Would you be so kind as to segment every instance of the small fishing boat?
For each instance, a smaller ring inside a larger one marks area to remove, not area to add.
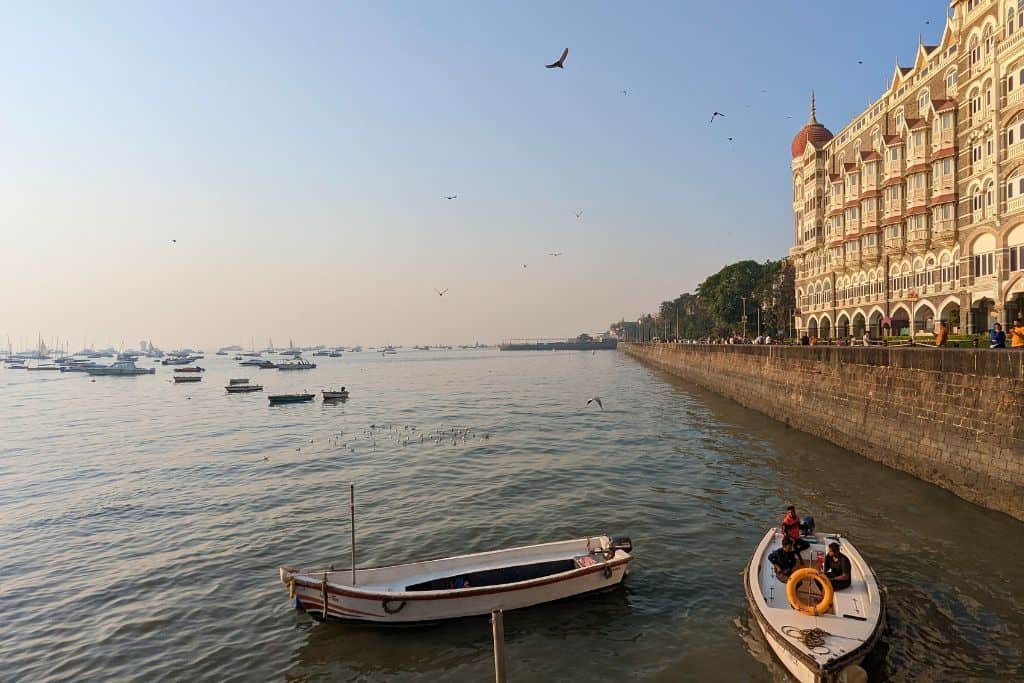
[[[255,365],[260,369],[273,369],[278,368],[276,364],[269,360],[264,360]]]
[[[169,365],[187,365],[193,362],[193,359],[187,357],[173,356],[164,359],[160,361],[162,365],[168,366]]]
[[[176,374],[173,378],[175,383],[188,383],[199,382],[202,380],[202,376],[198,374],[188,374],[180,375]]]
[[[34,366],[28,366],[24,369],[31,371],[59,371],[59,366],[52,364],[38,364]]]
[[[175,368],[174,371],[176,373],[198,373],[205,372],[205,369],[199,366],[195,366],[191,367]]]
[[[100,376],[131,376],[147,374],[155,374],[155,368],[138,368],[133,361],[127,360],[123,361],[118,361],[108,366],[98,366],[84,369],[89,375]]]
[[[233,378],[229,380],[229,385],[239,385],[248,384],[250,380],[247,378]]]
[[[632,557],[632,545],[629,538],[591,537],[383,567],[350,570],[279,568],[280,580],[287,586],[296,606],[318,620],[331,619],[387,623],[425,622],[487,614],[495,610],[513,610],[604,590],[620,585],[627,574]]]
[[[289,394],[269,395],[268,400],[271,405],[278,404],[310,402],[314,399],[315,395],[308,393],[303,393],[299,394]]]
[[[388,345],[381,351],[382,355],[393,355],[397,354],[396,349],[392,346]]]
[[[225,387],[226,391],[229,393],[240,393],[259,392],[263,391],[263,386],[258,384],[251,384],[247,381],[244,383],[231,383]]]
[[[800,555],[811,560],[805,566],[794,571],[787,583],[777,578],[768,555],[781,546],[783,535],[780,529],[772,528],[762,539],[744,573],[744,584],[747,598],[760,629],[777,657],[791,674],[802,683],[838,683],[848,681],[867,681],[867,674],[859,665],[881,636],[885,619],[885,597],[872,570],[849,541],[834,534],[811,534],[802,537],[811,546]],[[851,586],[835,592],[828,578],[820,571],[829,542],[840,542],[842,552],[851,562]]]
[[[337,390],[322,390],[322,394],[323,400],[344,400],[349,398],[350,393],[344,386]]]
[[[294,361],[278,363],[275,367],[279,370],[285,371],[304,370],[315,369],[316,364],[301,358],[296,358]]]

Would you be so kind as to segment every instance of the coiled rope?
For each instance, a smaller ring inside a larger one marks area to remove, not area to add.
[[[801,642],[806,646],[813,651],[824,650],[824,652],[815,652],[818,654],[827,654],[831,652],[825,644],[826,638],[834,635],[817,627],[806,629],[802,629],[792,626],[783,626],[781,630],[786,635]]]

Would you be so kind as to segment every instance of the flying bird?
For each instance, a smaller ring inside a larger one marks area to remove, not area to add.
[[[720,117],[725,118],[725,115],[717,111],[714,111],[712,115],[710,122],[709,120],[709,125],[713,123],[716,117]]]
[[[596,403],[601,409],[603,412],[603,405],[602,401],[600,397],[594,397],[587,400],[586,406],[588,406],[592,403]]]
[[[523,265],[522,263],[522,266],[525,270],[528,266],[528,264],[524,263]]]
[[[731,137],[728,137],[727,140],[731,142],[735,138]]]
[[[624,89],[620,91],[624,96],[628,95],[628,90],[626,89]]]
[[[558,60],[551,64],[545,65],[545,68],[551,69],[552,68],[564,68],[564,62],[569,52],[569,48],[565,48],[561,54]]]
[[[176,243],[176,239],[172,239],[170,240],[172,243]]]
[[[579,210],[575,212],[575,215],[578,220],[582,218],[583,212],[584,214],[583,210]]]
[[[435,287],[435,292],[440,296],[438,297],[442,297],[448,292],[447,288],[443,290],[437,290]]]
[[[457,195],[449,195],[451,196],[446,195],[444,198],[448,200],[453,200],[457,198]]]
[[[563,255],[563,252],[552,252],[547,255],[551,256],[556,257]]]
[[[863,60],[859,60],[856,62],[860,65],[863,65]]]

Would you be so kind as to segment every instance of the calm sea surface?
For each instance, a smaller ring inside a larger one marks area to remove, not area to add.
[[[228,357],[208,356],[201,384],[173,385],[166,366],[155,375],[124,379],[0,369],[0,680],[376,680],[484,681],[493,676],[489,625],[486,617],[430,627],[387,629],[317,622],[293,609],[276,571],[281,563],[306,566],[349,561],[348,483],[356,483],[359,562],[382,564],[602,533],[632,536],[636,560],[624,590],[506,615],[512,681],[641,679],[747,681],[785,680],[750,616],[739,576],[757,542],[788,500],[816,516],[819,530],[836,530],[854,539],[890,592],[889,626],[873,672],[886,680],[1024,680],[1024,526],[637,364],[621,353],[455,351],[405,352],[389,357],[366,353],[319,359],[313,371],[288,373],[239,367]],[[348,403],[268,407],[266,394],[226,395],[227,378],[246,376],[275,392],[347,384],[353,395]],[[451,427],[473,428],[467,439],[431,436]],[[595,394],[604,398],[605,411],[583,406]],[[905,449],[917,448],[915,434],[907,434]]]

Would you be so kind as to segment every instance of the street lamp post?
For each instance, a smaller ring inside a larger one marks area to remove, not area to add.
[[[745,303],[747,297],[741,297],[742,301],[742,314],[741,318],[742,326],[742,336],[745,341],[746,338],[746,325],[747,319]]]

